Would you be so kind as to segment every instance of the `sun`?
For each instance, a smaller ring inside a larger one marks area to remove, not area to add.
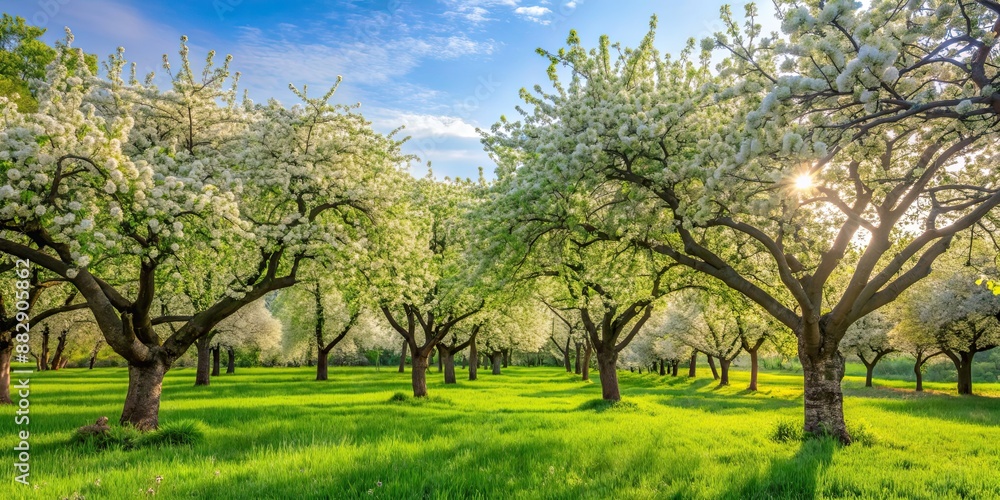
[[[806,173],[807,174],[802,174],[797,177],[794,182],[794,185],[797,190],[801,190],[803,191],[811,189],[815,186],[814,181],[811,175]]]

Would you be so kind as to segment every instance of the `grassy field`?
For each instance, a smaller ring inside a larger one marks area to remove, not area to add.
[[[0,484],[0,498],[133,498],[151,495],[169,498],[468,498],[1000,498],[1000,384],[978,384],[979,397],[955,398],[953,384],[928,383],[929,394],[914,394],[907,382],[877,381],[875,389],[863,388],[863,372],[854,367],[845,383],[847,419],[859,442],[846,448],[821,439],[776,441],[772,437],[780,421],[801,425],[801,380],[796,374],[762,373],[760,393],[745,393],[746,372],[733,372],[733,386],[719,389],[710,378],[688,379],[621,373],[623,405],[609,408],[599,403],[600,387],[555,368],[509,368],[501,377],[483,373],[480,381],[444,386],[437,372],[430,376],[431,399],[390,401],[395,392],[409,392],[409,375],[383,370],[333,367],[328,382],[313,382],[310,368],[259,368],[214,378],[211,387],[193,387],[193,369],[171,370],[165,382],[161,424],[191,418],[204,422],[205,440],[193,446],[95,451],[67,444],[74,429],[104,414],[116,420],[125,392],[125,369],[68,370],[35,374],[32,380],[32,487],[23,487],[6,478]],[[13,408],[0,409],[0,439],[9,465],[13,444]]]

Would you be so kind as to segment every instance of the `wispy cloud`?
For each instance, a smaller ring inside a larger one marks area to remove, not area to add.
[[[445,16],[460,18],[475,24],[496,20],[494,16],[494,12],[497,7],[502,7],[507,11],[518,6],[520,0],[443,0],[450,10],[445,12]]]
[[[385,83],[409,74],[425,59],[447,60],[472,55],[489,55],[495,50],[493,41],[477,41],[463,35],[426,37],[422,38],[406,37],[388,40],[354,41],[323,40],[303,31],[294,37],[284,33],[267,33],[257,28],[243,27],[238,38],[237,64],[259,76],[281,81],[280,86],[289,83],[332,84],[340,74],[355,83],[368,85]]]
[[[547,18],[552,12],[549,8],[538,6],[530,6],[526,7],[517,7],[514,11],[515,14],[530,21],[544,25],[548,25],[551,21]]]

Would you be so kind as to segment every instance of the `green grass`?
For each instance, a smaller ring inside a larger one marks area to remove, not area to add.
[[[600,387],[555,368],[511,368],[499,377],[481,372],[479,381],[445,387],[436,371],[429,376],[431,399],[419,401],[393,394],[409,395],[409,375],[363,368],[332,368],[329,382],[315,382],[310,368],[258,368],[214,378],[211,387],[193,387],[193,369],[172,370],[165,383],[160,422],[165,426],[195,419],[204,437],[194,445],[95,450],[69,444],[74,429],[105,415],[116,421],[125,393],[125,369],[68,370],[35,374],[32,379],[32,488],[0,481],[0,498],[134,498],[154,492],[160,498],[551,498],[999,498],[1000,489],[1000,384],[977,384],[978,397],[955,397],[953,384],[927,383],[928,394],[913,394],[909,381],[877,381],[875,389],[863,388],[863,374],[845,379],[847,419],[861,442],[845,448],[823,439],[802,440],[780,422],[802,422],[801,378],[791,373],[763,373],[758,394],[746,393],[746,372],[732,372],[732,386],[718,389],[702,368],[696,380],[621,372],[623,404],[609,405],[599,401]],[[14,445],[12,408],[0,408],[0,445],[8,451]]]

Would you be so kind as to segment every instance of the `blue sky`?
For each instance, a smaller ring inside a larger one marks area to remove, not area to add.
[[[480,165],[491,175],[495,166],[482,149],[475,127],[489,128],[503,114],[514,117],[520,88],[546,83],[546,61],[534,52],[539,47],[554,50],[562,47],[570,29],[576,29],[587,46],[594,46],[602,33],[627,45],[635,45],[646,32],[651,14],[659,15],[658,44],[663,51],[678,52],[688,37],[702,38],[721,28],[717,14],[724,1],[620,0],[312,0],[288,1],[238,0],[0,0],[2,10],[48,28],[47,41],[62,38],[64,25],[72,28],[78,46],[103,58],[122,45],[129,60],[137,62],[141,73],[159,70],[163,53],[176,57],[180,35],[189,35],[193,56],[200,60],[208,49],[234,56],[233,68],[242,72],[241,84],[257,102],[273,97],[289,105],[296,101],[287,84],[309,85],[311,95],[322,93],[341,75],[345,78],[334,100],[344,103],[362,102],[362,112],[384,133],[403,124],[411,138],[406,150],[432,162],[436,176],[475,177]],[[735,12],[743,13],[742,2],[731,2]],[[776,21],[766,18],[764,25],[771,29]]]

